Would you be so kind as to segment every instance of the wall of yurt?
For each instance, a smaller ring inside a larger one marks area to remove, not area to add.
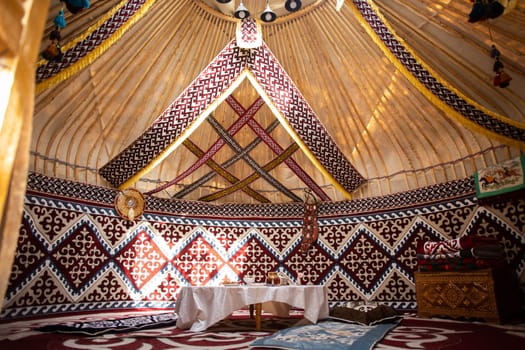
[[[328,285],[330,304],[352,301],[365,301],[385,303],[399,309],[413,310],[417,308],[414,273],[418,268],[417,246],[422,242],[450,240],[463,237],[476,236],[496,238],[505,248],[505,261],[523,281],[525,273],[525,198],[512,195],[483,205],[478,202],[472,178],[383,197],[319,204],[317,221],[319,232],[317,239],[306,252],[301,252],[304,207],[302,203],[253,205],[227,204],[217,205],[199,202],[179,201],[146,197],[146,211],[133,221],[123,219],[116,213],[114,202],[117,190],[52,178],[30,173],[15,259],[2,312],[2,318],[16,318],[46,314],[73,313],[102,310],[145,309],[174,309],[180,287],[186,285],[219,285],[226,279],[242,282],[244,276],[252,275],[262,282],[269,271],[281,271],[295,281],[298,273],[303,275],[302,283]]]

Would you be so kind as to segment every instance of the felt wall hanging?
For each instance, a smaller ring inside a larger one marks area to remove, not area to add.
[[[334,306],[360,301],[383,303],[399,310],[416,310],[414,272],[417,268],[416,250],[419,241],[442,241],[477,235],[503,242],[508,264],[523,280],[525,272],[524,198],[513,198],[499,204],[497,208],[480,206],[474,197],[474,180],[470,179],[380,198],[335,203],[318,202],[319,236],[306,253],[300,253],[303,210],[301,202],[278,205],[220,205],[191,201],[176,201],[147,197],[147,208],[139,220],[131,221],[121,218],[113,207],[117,190],[30,174],[16,252],[1,317],[10,318],[96,311],[174,308],[181,285],[217,285],[227,277],[232,281],[242,281],[246,275],[262,281],[270,270],[282,273],[292,279],[300,273],[304,284],[322,284],[328,287],[330,304]],[[418,206],[414,201],[426,201]]]

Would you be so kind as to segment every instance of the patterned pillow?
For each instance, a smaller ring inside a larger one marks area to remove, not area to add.
[[[385,305],[365,305],[367,304],[354,307],[339,306],[331,309],[329,315],[331,319],[345,322],[361,324],[362,325],[373,325],[389,321],[393,321],[402,317],[396,310],[389,306]]]

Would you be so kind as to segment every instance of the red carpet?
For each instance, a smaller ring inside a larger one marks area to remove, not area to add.
[[[461,322],[433,319],[422,319],[409,317],[405,317],[399,326],[395,328],[389,333],[385,337],[375,349],[394,350],[418,349],[433,350],[443,349],[452,350],[496,350],[503,349],[508,350],[521,349],[525,349],[525,325],[514,326],[510,325],[500,326],[481,323]]]
[[[238,349],[248,349],[251,342],[257,338],[269,335],[276,331],[293,325],[298,319],[276,319],[268,318],[263,321],[263,330],[259,332],[254,331],[254,321],[246,317],[235,317],[225,320],[205,332],[195,333],[184,331],[171,327],[116,334],[107,334],[100,336],[79,336],[63,334],[35,332],[34,329],[58,320],[34,320],[0,324],[0,349],[32,350],[45,349],[53,350],[76,349],[137,350],[153,349],[157,350],[174,349],[198,349],[209,348],[229,350]],[[399,326],[390,331],[375,348],[379,350],[424,349],[468,350],[525,349],[525,326],[499,326],[480,323],[460,322],[430,319],[423,319],[407,316],[402,321]],[[92,321],[96,316],[77,317],[73,320]],[[129,313],[121,317],[130,317]]]

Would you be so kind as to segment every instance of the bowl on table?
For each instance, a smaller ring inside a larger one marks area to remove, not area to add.
[[[244,281],[247,285],[251,285],[255,283],[255,277],[251,276],[246,276],[244,277]]]

